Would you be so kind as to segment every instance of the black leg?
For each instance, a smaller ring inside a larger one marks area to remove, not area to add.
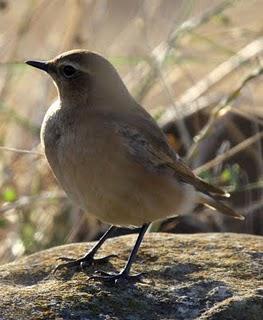
[[[80,267],[81,269],[88,265],[90,265],[95,262],[105,262],[109,260],[111,258],[117,256],[115,255],[109,255],[105,257],[99,259],[95,259],[94,257],[97,251],[113,232],[116,228],[115,226],[111,226],[104,234],[100,239],[95,245],[95,246],[88,251],[84,256],[78,259],[76,259],[65,257],[60,257],[59,259],[67,262],[58,265],[53,271],[54,273],[58,270],[62,269],[63,268]]]
[[[123,280],[130,281],[128,280],[134,281],[138,280],[142,275],[143,274],[130,275],[130,270],[136,256],[141,243],[149,225],[150,224],[144,224],[141,229],[138,237],[127,262],[124,268],[120,273],[114,274],[108,273],[101,271],[99,271],[100,275],[95,275],[89,278],[97,280],[96,279],[104,281],[112,282],[116,283],[119,281]]]

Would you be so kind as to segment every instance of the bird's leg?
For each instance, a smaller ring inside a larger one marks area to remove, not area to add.
[[[144,224],[141,229],[138,237],[127,262],[123,270],[119,271],[121,272],[116,274],[112,273],[108,273],[103,271],[98,271],[99,275],[95,275],[89,278],[90,279],[100,280],[108,282],[112,282],[116,283],[120,281],[137,281],[143,274],[141,273],[133,275],[130,275],[130,270],[133,262],[135,258],[141,243],[143,239],[144,235],[148,228],[149,224]]]
[[[54,274],[57,270],[59,270],[63,268],[80,267],[82,269],[86,266],[91,264],[95,262],[99,262],[102,263],[107,261],[111,258],[117,256],[113,254],[102,258],[95,259],[94,256],[98,250],[102,245],[108,238],[116,228],[115,226],[111,226],[104,234],[95,245],[95,246],[88,251],[84,256],[78,259],[76,259],[65,257],[60,257],[57,259],[62,260],[67,262],[65,262],[60,264],[56,266],[57,267],[53,270]]]

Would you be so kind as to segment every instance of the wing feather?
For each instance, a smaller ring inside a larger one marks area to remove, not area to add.
[[[170,168],[175,177],[186,183],[193,185],[198,190],[211,196],[227,197],[230,195],[223,190],[206,182],[194,174],[190,167],[186,165],[183,161],[168,145],[167,141],[163,137],[162,143],[156,144],[151,142],[135,128],[132,128],[127,125],[118,126],[118,130],[122,137],[129,151],[134,157],[135,161],[140,162],[147,169],[153,169],[158,170]],[[165,145],[165,148],[161,145]]]
[[[126,149],[136,162],[140,163],[146,170],[152,170],[155,172],[172,175],[179,180],[195,187],[195,189],[206,195],[202,199],[202,203],[205,203],[225,214],[241,220],[242,216],[224,204],[219,201],[219,199],[228,198],[230,195],[222,189],[208,183],[195,175],[191,169],[169,145],[165,136],[151,116],[138,106],[136,115],[133,113],[126,117],[126,121],[124,122],[119,119],[115,123],[115,128],[118,132],[118,136],[122,139],[122,143],[126,145]]]

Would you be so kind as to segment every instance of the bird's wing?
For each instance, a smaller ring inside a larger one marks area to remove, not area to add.
[[[159,137],[156,136],[156,130],[155,132],[155,136],[151,136],[147,130],[143,131],[137,128],[125,124],[121,125],[119,123],[117,129],[122,139],[122,140],[130,154],[133,155],[134,159],[147,169],[159,170],[170,169],[173,175],[185,183],[191,184],[198,190],[211,196],[229,197],[226,192],[219,188],[209,184],[194,174],[189,166],[187,166],[181,158],[177,154],[177,153],[170,148],[164,135],[162,134],[159,128],[157,129],[160,133]]]
[[[218,200],[219,197],[223,198],[230,196],[225,191],[206,182],[194,174],[192,171],[169,146],[165,138],[160,130],[160,141],[156,142],[156,132],[154,137],[150,137],[146,130],[143,135],[138,129],[126,124],[121,126],[119,122],[116,126],[118,133],[122,140],[122,144],[126,146],[127,150],[134,160],[144,167],[147,170],[152,170],[155,172],[167,173],[167,171],[178,179],[185,183],[192,185],[199,191],[209,196],[210,198],[204,196],[199,199],[202,199],[200,203],[206,204],[213,208],[218,210],[224,214],[231,216],[238,219],[243,219],[243,216],[239,214]]]

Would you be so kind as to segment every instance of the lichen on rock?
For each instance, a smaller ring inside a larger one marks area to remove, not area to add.
[[[97,268],[109,271],[118,271],[123,267],[135,239],[134,235],[125,236],[108,240],[99,254],[104,255],[111,253],[120,255],[104,265],[87,267],[84,271],[63,270],[55,275],[51,273],[57,263],[57,257],[62,256],[80,257],[92,243],[71,244],[54,248],[37,253],[0,267],[0,319],[6,320],[17,319],[29,320],[46,319],[90,319],[114,320],[125,319],[129,320],[146,319],[166,319],[189,320],[193,319],[208,320],[234,319],[243,320],[263,320],[263,242],[261,237],[239,234],[205,234],[183,235],[153,233],[146,236],[133,267],[132,272],[146,272],[143,281],[134,284],[124,283],[116,285],[102,283],[98,281],[89,280],[89,276],[93,274]]]

